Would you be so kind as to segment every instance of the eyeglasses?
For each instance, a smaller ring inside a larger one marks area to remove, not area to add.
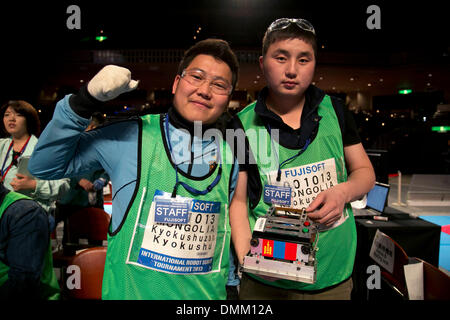
[[[292,24],[296,24],[299,28],[305,31],[313,33],[315,36],[315,31],[313,25],[308,21],[304,19],[288,18],[281,18],[276,20],[268,27],[267,31],[268,33],[279,30],[282,30],[288,27]]]
[[[206,80],[210,79],[209,87],[210,87],[212,92],[219,95],[227,95],[231,94],[232,86],[225,80],[219,77],[209,77],[204,71],[197,69],[190,70],[183,70],[181,77],[182,78],[192,85],[196,87],[200,87],[204,84]]]

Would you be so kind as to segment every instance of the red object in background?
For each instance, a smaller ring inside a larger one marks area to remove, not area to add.
[[[446,225],[441,227],[441,231],[445,233],[450,235],[450,225]]]
[[[388,174],[389,179],[390,178],[397,177],[400,175],[397,173],[391,173],[393,174]]]

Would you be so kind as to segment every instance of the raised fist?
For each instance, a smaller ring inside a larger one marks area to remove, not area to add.
[[[89,82],[87,86],[87,90],[91,96],[100,101],[106,101],[111,100],[123,93],[131,91],[137,88],[139,81],[133,80],[131,78],[131,71],[125,68],[113,65],[107,65],[98,72]]]

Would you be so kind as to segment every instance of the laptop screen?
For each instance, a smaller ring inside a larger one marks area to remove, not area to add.
[[[370,208],[375,210],[381,213],[383,213],[385,207],[387,203],[388,196],[389,190],[389,185],[383,184],[377,182],[374,187],[370,190],[367,196],[367,203],[366,208]]]

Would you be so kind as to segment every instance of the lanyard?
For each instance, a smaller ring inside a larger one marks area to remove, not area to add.
[[[285,160],[280,163],[278,154],[276,148],[273,148],[275,156],[276,156],[276,160],[278,163],[278,168],[276,181],[277,179],[278,183],[281,179],[281,168],[288,162],[298,157],[299,156],[306,150],[310,143],[310,138],[308,138],[305,143],[305,144],[302,149],[300,149],[298,153],[291,157]],[[268,131],[271,141],[271,145],[274,145],[274,141],[272,136],[271,133],[271,128],[270,124],[267,124],[267,127]]]
[[[172,194],[171,198],[175,198],[178,185],[182,185],[186,190],[195,195],[204,195],[208,193],[217,185],[221,178],[222,170],[222,163],[219,164],[219,168],[217,176],[214,180],[207,188],[203,190],[199,190],[194,188],[183,182],[178,180],[178,167],[175,161],[173,161],[174,167],[175,165],[176,180]],[[166,137],[168,143],[169,153],[172,158],[172,148],[169,135],[169,127],[168,116],[166,113],[164,123],[165,127]],[[218,151],[220,156],[220,148],[218,147]]]
[[[19,157],[24,151],[31,137],[30,135],[27,140],[19,152],[16,156],[13,156],[13,159],[10,164],[4,172],[4,168],[10,152],[13,146],[14,142],[14,140],[12,140],[9,146],[8,150],[4,159],[3,164],[1,169],[2,177],[0,181],[1,183],[4,180],[12,165],[14,161],[18,159]]]

